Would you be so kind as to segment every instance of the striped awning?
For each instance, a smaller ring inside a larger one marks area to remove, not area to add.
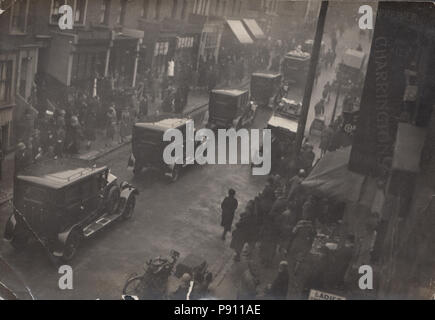
[[[266,37],[260,26],[258,24],[256,20],[254,19],[243,19],[244,24],[246,25],[248,30],[255,39],[259,40],[266,39]]]
[[[241,21],[239,20],[227,20],[227,22],[230,28],[234,35],[241,44],[253,44],[254,42],[250,36],[248,32]]]

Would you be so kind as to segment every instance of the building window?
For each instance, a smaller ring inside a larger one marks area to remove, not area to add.
[[[236,0],[232,0],[232,15],[234,15],[236,11]]]
[[[146,18],[148,17],[149,7],[149,0],[143,0],[142,15],[142,17]]]
[[[28,9],[29,1],[27,0],[17,0],[13,5],[11,11],[12,9],[11,20],[11,30],[12,32],[16,32],[25,33],[26,31],[27,25],[27,21]]]
[[[220,0],[216,0],[214,13],[217,17],[219,14],[220,4]]]
[[[123,25],[125,21],[126,12],[127,10],[127,6],[128,0],[121,0],[120,6],[118,19],[117,22],[118,24]]]
[[[173,0],[173,3],[171,16],[173,19],[176,18],[177,11],[178,7],[178,2],[177,0]]]
[[[111,0],[102,0],[101,8],[100,23],[103,24],[107,25],[109,23],[110,13],[111,4]]]
[[[167,57],[169,49],[169,42],[166,41],[156,42],[154,54],[155,60],[155,67],[158,74],[163,74],[166,70]]]
[[[75,23],[78,24],[84,24],[85,20],[85,15],[87,0],[75,0],[74,3],[74,11]]]
[[[20,96],[26,99],[26,92],[27,76],[29,64],[29,58],[26,53],[26,55],[21,59],[20,71],[19,88],[19,92]]]
[[[242,5],[242,1],[239,1],[238,6],[238,14],[240,17],[241,13]]]
[[[158,20],[160,19],[161,4],[161,0],[156,0],[155,15],[155,19]]]
[[[223,3],[222,12],[222,16],[225,16],[226,12],[227,1],[224,1]]]
[[[85,19],[87,4],[87,0],[52,0],[51,4],[50,13],[50,24],[57,24],[61,14],[59,10],[62,5],[69,5],[72,7],[73,11],[74,23],[81,25],[85,23]]]
[[[186,18],[187,8],[187,0],[183,0],[183,4],[181,14],[181,19],[185,19]]]
[[[0,61],[0,103],[5,103],[10,102],[11,97],[12,77],[12,62],[13,61],[10,60],[6,61]]]

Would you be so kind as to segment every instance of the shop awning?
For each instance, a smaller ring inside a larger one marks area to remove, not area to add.
[[[392,168],[396,170],[411,172],[420,172],[420,163],[421,153],[425,142],[426,130],[406,123],[399,123],[394,151]]]
[[[322,194],[340,201],[344,201],[357,202],[360,198],[361,193],[365,178],[363,175],[348,170],[348,164],[350,155],[351,147],[347,147],[336,151],[327,153],[323,158],[321,158],[308,177],[302,182],[302,186],[313,189]]]
[[[254,38],[258,40],[266,39],[266,37],[260,26],[258,24],[255,19],[243,19],[243,22],[247,28],[247,29],[250,33],[250,35]]]
[[[245,28],[243,24],[240,20],[227,20],[227,22],[231,30],[237,39],[241,44],[253,44],[254,42]]]

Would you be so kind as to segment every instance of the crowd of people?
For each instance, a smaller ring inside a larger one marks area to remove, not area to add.
[[[233,229],[230,247],[235,251],[234,260],[245,265],[238,288],[238,299],[254,299],[258,297],[276,299],[286,299],[291,282],[289,277],[299,277],[309,254],[311,250],[319,228],[324,225],[338,225],[343,216],[344,210],[343,204],[327,197],[314,193],[301,185],[307,175],[304,169],[299,169],[298,173],[290,178],[285,178],[278,175],[272,175],[261,193],[252,200],[248,202]],[[312,274],[303,281],[302,291],[313,285],[319,288],[327,285],[333,288],[343,288],[345,284],[345,273],[352,257],[353,251],[349,249],[353,246],[354,239],[350,235],[344,246],[335,252],[325,254],[325,259],[328,259],[327,270],[328,277],[319,276],[320,273]],[[221,240],[225,240],[225,235],[231,230],[235,213],[238,206],[234,190],[230,189],[228,195],[222,203],[222,219],[221,224],[224,230]],[[265,287],[261,293],[258,289],[260,276],[257,265],[270,269],[279,260],[278,271],[274,281]],[[331,262],[331,257],[338,254],[346,256]]]

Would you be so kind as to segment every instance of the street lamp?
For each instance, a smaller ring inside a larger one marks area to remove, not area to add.
[[[304,137],[307,119],[316,72],[317,67],[319,58],[321,45],[326,17],[329,1],[322,1],[318,19],[317,24],[316,32],[313,44],[312,52],[306,83],[302,105],[301,113],[297,131],[295,141],[295,149],[294,159],[297,160],[299,155],[302,144]]]

